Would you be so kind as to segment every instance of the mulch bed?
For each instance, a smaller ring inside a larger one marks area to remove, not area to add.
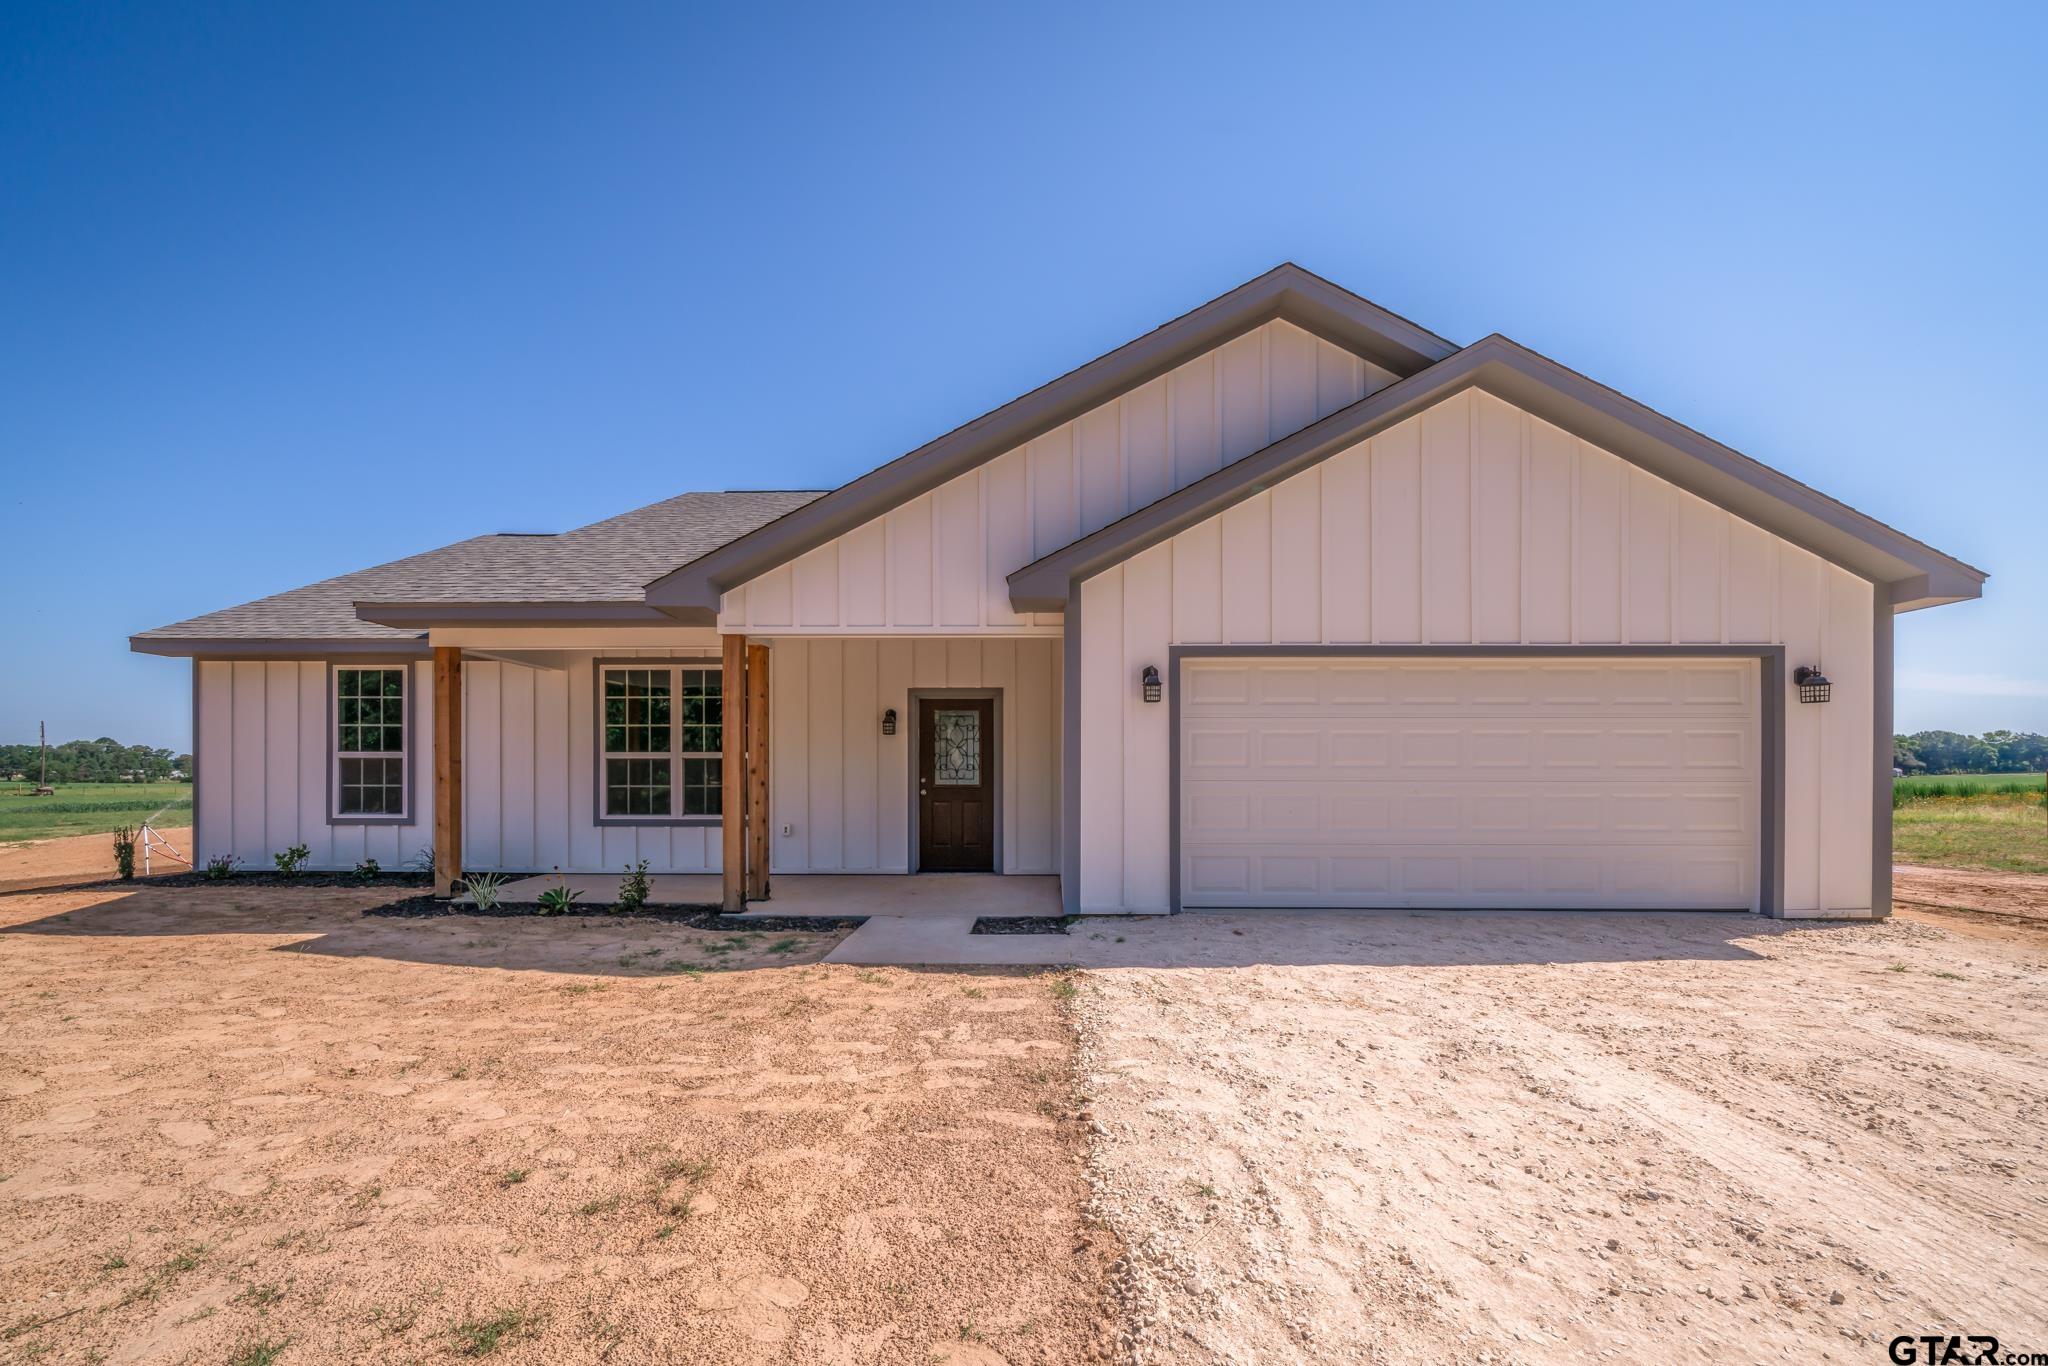
[[[279,872],[237,872],[226,878],[210,878],[203,871],[140,876],[128,881],[112,878],[55,883],[7,889],[26,891],[69,891],[132,890],[163,887],[229,887],[388,888],[431,887],[432,874],[405,871],[380,873],[368,878],[347,872],[309,872],[287,877]]]
[[[425,894],[366,909],[362,914],[372,917],[422,919],[462,916],[481,918],[537,918],[554,920],[587,919],[614,922],[657,922],[707,930],[774,933],[811,931],[820,932],[852,928],[864,923],[866,916],[753,917],[740,919],[720,913],[714,906],[649,906],[636,911],[619,911],[607,906],[574,905],[565,912],[544,914],[535,903],[503,904],[485,910],[464,902],[441,900]]]
[[[976,920],[970,931],[973,935],[1067,935],[1074,917],[981,917]]]

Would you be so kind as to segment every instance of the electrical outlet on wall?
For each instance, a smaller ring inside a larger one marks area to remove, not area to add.
[[[784,823],[781,828],[781,833],[783,837],[789,837],[793,836],[794,828],[792,824]]]

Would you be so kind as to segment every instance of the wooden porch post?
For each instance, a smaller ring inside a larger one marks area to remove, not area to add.
[[[434,897],[445,899],[454,896],[453,886],[462,877],[462,661],[460,648],[433,647],[434,877]]]
[[[747,683],[746,678],[747,648],[744,634],[722,635],[723,656],[722,697],[722,910],[732,914],[744,910],[745,896],[746,775],[745,764]]]
[[[769,829],[770,812],[768,766],[769,758],[769,650],[765,645],[750,644],[747,651],[747,868],[745,894],[749,900],[764,900],[769,898]]]

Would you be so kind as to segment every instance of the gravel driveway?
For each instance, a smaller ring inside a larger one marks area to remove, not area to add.
[[[2048,1348],[2048,1191],[2041,1178],[2048,1091],[2048,938],[1910,923],[1797,927],[1726,915],[1395,915],[1190,916],[1130,929],[1111,966],[1084,973],[1082,1063],[1097,1142],[1094,1205],[1131,1247],[1122,1286],[1142,1359],[1165,1361],[1763,1359],[1786,1355],[1877,1361],[1898,1332],[1995,1333],[2008,1348]]]

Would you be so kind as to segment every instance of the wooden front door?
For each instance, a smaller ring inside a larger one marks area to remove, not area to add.
[[[988,698],[944,699],[919,699],[919,866],[922,871],[994,871],[996,752],[993,700]]]

